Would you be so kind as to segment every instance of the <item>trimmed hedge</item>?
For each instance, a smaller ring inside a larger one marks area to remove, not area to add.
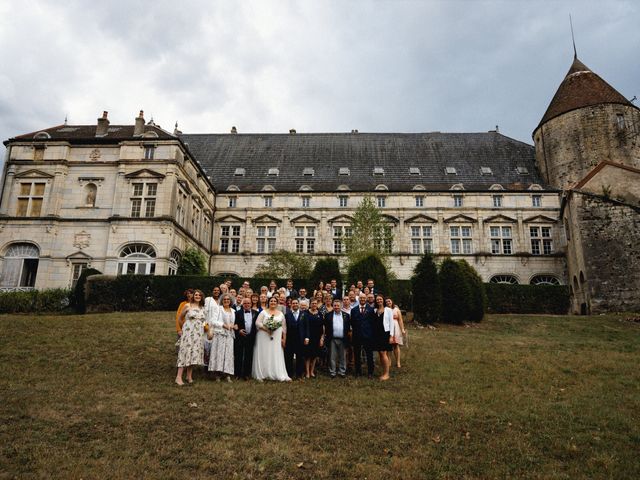
[[[65,289],[48,289],[46,290],[39,290],[8,292],[0,292],[0,313],[68,313],[70,306],[70,298],[72,294],[71,290]]]
[[[569,286],[537,285],[527,285],[493,284],[489,283],[484,285],[488,301],[487,312],[492,313],[531,314],[558,314],[563,315],[568,313],[570,305],[569,292]]]

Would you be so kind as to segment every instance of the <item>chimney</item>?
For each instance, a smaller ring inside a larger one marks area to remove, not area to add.
[[[134,132],[134,136],[142,136],[144,133],[144,124],[145,126],[144,114],[143,110],[140,110],[139,115],[135,120]]]
[[[234,126],[232,126],[230,133],[233,134],[237,134],[237,128]]]
[[[290,129],[289,132],[291,135],[295,135],[297,133],[295,129]]]
[[[103,111],[102,117],[97,119],[97,126],[95,136],[97,137],[102,136],[106,136],[108,132],[109,121],[107,117],[108,116],[108,112],[107,111]]]

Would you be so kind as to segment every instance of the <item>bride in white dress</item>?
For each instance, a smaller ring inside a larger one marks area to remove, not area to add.
[[[286,323],[284,315],[278,308],[278,302],[277,298],[273,297],[269,299],[268,308],[260,313],[256,321],[257,332],[253,358],[252,373],[253,378],[261,381],[266,379],[280,381],[290,381],[286,368],[284,357],[284,347],[286,339]],[[271,316],[282,322],[282,326],[272,331],[264,326],[264,322]]]

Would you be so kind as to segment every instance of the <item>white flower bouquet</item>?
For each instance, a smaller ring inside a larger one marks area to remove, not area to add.
[[[263,323],[263,326],[271,332],[271,340],[273,340],[273,332],[282,326],[282,321],[280,320],[276,320],[272,314],[270,317],[266,319]]]

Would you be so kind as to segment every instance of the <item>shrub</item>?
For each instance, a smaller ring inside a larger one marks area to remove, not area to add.
[[[207,271],[206,264],[206,257],[201,251],[191,247],[188,247],[184,252],[179,264],[178,271],[178,275],[206,275]]]
[[[464,260],[460,260],[459,263],[465,276],[466,274],[467,281],[471,290],[471,294],[468,300],[469,302],[469,320],[473,322],[479,322],[483,319],[487,305],[487,298],[482,279],[475,269],[470,264]]]
[[[71,305],[77,313],[83,314],[86,310],[85,299],[85,292],[86,280],[89,276],[94,275],[101,274],[101,272],[93,268],[88,268],[83,271],[77,281],[71,298]]]
[[[570,303],[569,286],[493,284],[485,284],[488,301],[487,311],[491,313],[518,313],[525,314],[536,313],[559,314],[563,315],[568,313]]]
[[[258,267],[255,275],[259,277],[280,278],[305,278],[309,276],[312,270],[312,262],[309,256],[284,250],[280,250],[269,255],[266,262]]]
[[[322,258],[317,261],[309,277],[309,285],[307,285],[307,290],[311,289],[310,294],[316,288],[320,281],[327,282],[332,279],[336,279],[340,289],[342,285],[342,277],[338,261],[334,258]]]
[[[388,294],[399,308],[403,310],[413,311],[412,296],[412,285],[410,280],[389,280],[389,290]]]
[[[376,287],[379,291],[390,296],[389,281],[387,270],[380,256],[376,254],[371,254],[364,257],[360,260],[350,265],[348,271],[348,279],[351,284],[355,284],[358,280],[362,280],[365,286],[368,279],[373,279]]]
[[[442,295],[438,270],[433,258],[433,254],[425,253],[414,269],[414,273],[411,280],[413,296],[413,305],[414,319],[423,324],[436,322],[440,319],[442,307]]]
[[[0,292],[0,313],[66,313],[69,308],[71,291],[66,289],[48,289],[46,290],[38,290],[7,292]]]
[[[471,295],[471,290],[467,276],[459,262],[448,258],[443,261],[440,270],[440,280],[442,292],[442,322],[454,324],[461,324],[469,320],[470,312],[469,303],[469,299]]]

